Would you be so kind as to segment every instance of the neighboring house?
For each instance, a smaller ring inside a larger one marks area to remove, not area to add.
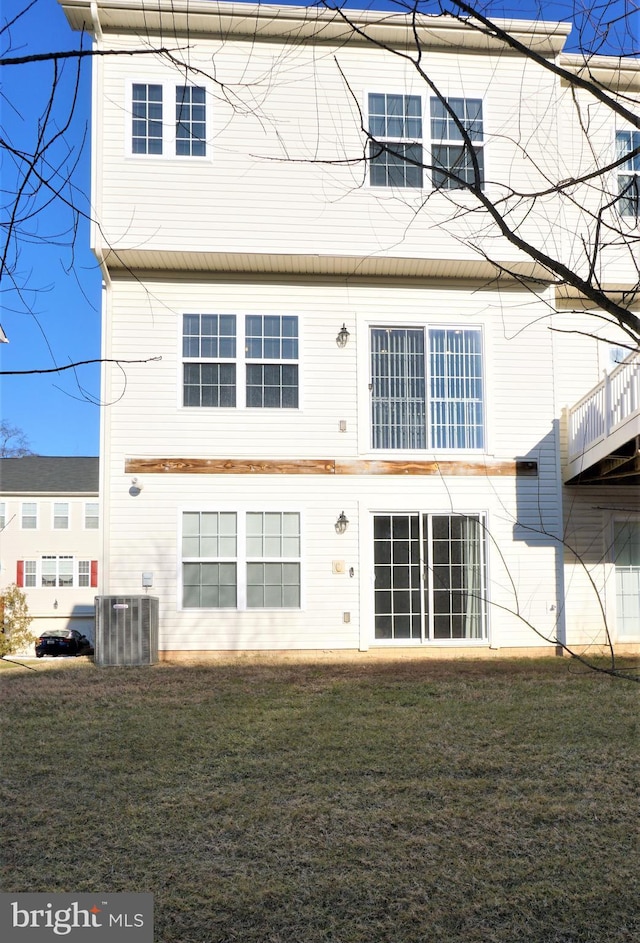
[[[0,590],[15,582],[25,592],[32,621],[30,629],[36,635],[46,629],[70,626],[93,638],[94,602],[98,584],[98,561],[100,550],[100,529],[98,489],[99,461],[97,457],[51,457],[31,456],[0,459]]]
[[[60,0],[72,27],[92,32],[99,52],[168,46],[189,65],[180,69],[161,55],[100,55],[93,60],[93,245],[105,279],[102,457],[103,595],[155,594],[160,599],[160,648],[166,655],[227,650],[410,648],[443,654],[553,649],[554,638],[581,648],[605,643],[605,618],[616,645],[640,643],[640,621],[631,590],[640,575],[638,490],[602,476],[595,482],[575,460],[587,445],[567,438],[566,410],[598,383],[611,357],[602,322],[581,312],[582,304],[490,228],[467,192],[446,184],[448,172],[462,167],[495,194],[500,176],[522,193],[575,174],[592,152],[580,143],[575,96],[550,72],[449,18],[429,19],[425,38],[430,71],[473,136],[473,157],[461,153],[454,122],[407,62],[356,35],[331,11],[209,2]],[[566,241],[593,222],[580,208],[559,210],[552,193],[522,213],[521,231]],[[611,154],[635,147],[635,131],[621,130],[604,107],[587,100],[591,147]],[[577,71],[581,63],[561,53],[568,27],[522,22],[515,28],[521,42]],[[374,12],[352,15],[381,42],[411,43],[411,28],[401,19]],[[631,259],[612,243],[601,258],[602,280],[623,289],[637,278]],[[610,212],[628,228],[637,225],[636,170],[628,170]],[[624,421],[630,473],[639,414],[629,398]],[[640,71],[633,62],[624,71],[626,95],[640,93]],[[617,81],[616,62],[597,59],[599,82]],[[638,382],[638,359],[619,371],[631,391]],[[391,146],[366,145],[363,125]],[[418,166],[422,154],[432,154],[433,174]],[[548,330],[556,311],[568,333]]]

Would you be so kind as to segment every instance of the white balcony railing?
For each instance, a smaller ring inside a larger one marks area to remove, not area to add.
[[[575,461],[598,443],[603,442],[635,417],[640,415],[640,352],[634,352],[620,364],[609,374],[605,374],[604,379],[568,411],[568,456],[569,462]]]

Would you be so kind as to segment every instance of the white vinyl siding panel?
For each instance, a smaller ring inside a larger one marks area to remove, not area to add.
[[[172,159],[165,155],[154,161],[127,158],[126,136],[130,133],[130,118],[124,105],[131,82],[159,83],[175,76],[175,71],[156,62],[111,57],[101,63],[105,77],[104,128],[100,135],[105,200],[102,223],[105,239],[116,249],[144,245],[147,250],[183,249],[187,251],[362,255],[384,252],[392,256],[416,257],[475,258],[475,251],[464,247],[465,221],[453,222],[451,206],[445,194],[429,201],[429,214],[417,213],[423,196],[403,187],[400,199],[385,188],[367,186],[366,140],[351,95],[365,103],[375,73],[376,87],[423,97],[423,115],[428,115],[429,91],[409,66],[382,50],[341,47],[339,64],[350,81],[348,89],[328,46],[320,57],[312,45],[292,49],[271,43],[262,47],[240,42],[220,44],[195,39],[190,49],[190,63],[207,71],[215,49],[217,78],[238,96],[235,110],[230,97],[212,96],[207,133],[210,143],[206,162]],[[531,188],[555,172],[556,151],[547,145],[554,137],[554,80],[546,71],[512,57],[469,55],[439,51],[430,55],[430,68],[437,83],[447,95],[483,100],[487,181],[509,172],[515,188]],[[523,219],[523,233],[548,222],[545,200],[540,200],[532,219]],[[258,88],[261,94],[259,107],[245,99]],[[515,260],[517,252],[500,244],[500,253]],[[526,150],[516,146],[523,137],[528,141]],[[274,64],[288,62],[284,73]],[[122,45],[133,45],[133,39],[123,38]]]

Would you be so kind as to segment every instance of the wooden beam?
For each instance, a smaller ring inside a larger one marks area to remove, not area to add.
[[[130,474],[286,475],[306,475],[389,476],[503,476],[536,477],[538,473],[537,462],[526,460],[463,460],[457,461],[363,460],[303,459],[279,460],[173,458],[130,458],[125,460],[125,473]]]

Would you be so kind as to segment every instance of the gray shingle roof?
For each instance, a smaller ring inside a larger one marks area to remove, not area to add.
[[[0,494],[72,493],[80,493],[97,494],[99,485],[99,457],[65,457],[26,456],[17,458],[0,458]]]

